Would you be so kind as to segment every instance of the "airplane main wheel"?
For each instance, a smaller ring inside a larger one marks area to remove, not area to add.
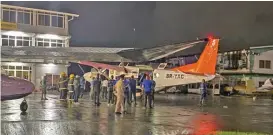
[[[26,112],[26,111],[28,107],[28,105],[25,99],[24,99],[20,105],[20,109],[22,112]]]

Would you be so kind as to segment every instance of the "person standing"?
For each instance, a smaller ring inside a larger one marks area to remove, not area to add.
[[[74,83],[73,85],[74,80],[74,76],[75,78],[74,74],[70,74],[68,83],[68,87],[69,97],[70,100],[73,99]]]
[[[152,98],[151,93],[152,95],[151,91],[152,93],[152,87],[153,83],[150,79],[148,75],[147,75],[145,80],[143,81],[142,86],[144,90],[145,96],[145,109],[147,105],[147,99],[148,101],[149,107],[152,108],[151,102]]]
[[[124,113],[124,90],[125,88],[123,80],[124,82],[124,75],[121,75],[119,81],[117,81],[117,82],[114,87],[115,87],[115,94],[117,98],[116,102],[115,113],[118,114]]]
[[[200,85],[200,94],[201,92],[200,101],[200,105],[204,105],[204,101],[206,97],[207,93],[207,85],[204,79],[203,79],[201,84]]]
[[[47,93],[46,89],[47,85],[46,80],[46,76],[44,76],[46,75],[42,76],[40,84],[41,84],[42,95],[41,100],[48,100],[46,97],[46,91]]]
[[[136,107],[136,80],[135,80],[133,75],[132,75],[129,81],[130,95],[130,102],[132,102],[132,98],[134,98],[134,102]]]
[[[65,100],[67,97],[67,88],[68,82],[65,72],[61,72],[59,81],[58,85],[59,85],[60,96],[60,100]]]
[[[129,93],[130,95],[130,90],[129,79],[124,79],[124,88],[125,86],[124,91],[124,106],[126,111],[129,105],[130,107],[131,103],[131,102],[129,98],[130,97]]]
[[[78,104],[78,100],[80,92],[80,76],[76,75],[76,76],[73,82],[74,90],[74,95],[73,93],[74,99],[74,103]]]
[[[94,92],[95,100],[94,98],[95,105],[99,106],[100,104],[100,99],[99,101],[100,96],[101,86],[100,76],[98,73],[96,79],[94,79],[93,84]]]
[[[107,94],[108,84],[108,80],[105,78],[102,82],[102,96],[101,94],[102,99],[107,100]]]
[[[94,84],[95,78],[94,76],[90,82],[90,96],[91,100],[94,100]]]
[[[151,100],[152,98],[152,105],[154,108],[154,99],[155,89],[156,83],[153,79],[153,76],[151,74],[152,87]]]
[[[110,81],[109,79],[108,84],[108,104],[109,106],[111,102],[113,105],[113,94],[115,82],[114,77],[112,74]]]
[[[82,99],[85,89],[85,80],[83,76],[81,76],[80,79],[80,96]]]

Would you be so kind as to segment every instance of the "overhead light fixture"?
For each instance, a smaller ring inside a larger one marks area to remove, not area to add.
[[[7,64],[10,66],[22,66],[24,64],[21,62],[11,62]]]
[[[52,34],[37,34],[37,36],[35,37],[39,38],[52,39],[56,39],[63,40],[64,38],[58,35]]]
[[[47,66],[55,66],[55,64],[54,63],[51,63],[47,64]]]
[[[18,31],[4,31],[6,32],[2,32],[2,34],[12,36],[28,36],[30,35],[24,32]]]

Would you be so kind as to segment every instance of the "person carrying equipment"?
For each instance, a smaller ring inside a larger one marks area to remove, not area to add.
[[[58,85],[59,85],[60,96],[60,100],[65,100],[67,97],[67,84],[68,80],[67,80],[65,72],[61,72],[59,81]]]

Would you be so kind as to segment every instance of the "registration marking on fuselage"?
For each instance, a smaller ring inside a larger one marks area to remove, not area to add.
[[[170,79],[184,79],[184,75],[182,74],[172,73],[168,73],[170,74],[166,74],[165,78]]]

